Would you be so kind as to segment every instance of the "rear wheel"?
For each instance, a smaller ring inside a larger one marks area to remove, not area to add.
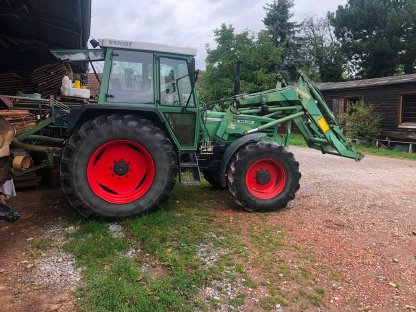
[[[176,159],[171,142],[166,138],[163,132],[149,121],[132,115],[110,115],[98,117],[84,124],[79,131],[73,134],[64,149],[61,164],[61,183],[70,203],[79,210],[82,215],[106,218],[116,218],[127,217],[139,214],[157,206],[167,199],[169,193],[175,184],[177,171]]]
[[[288,152],[283,146],[274,143],[266,142],[260,142],[247,145],[238,151],[231,162],[228,171],[228,184],[230,191],[236,199],[237,203],[247,210],[260,212],[273,211],[286,207],[287,203],[295,197],[295,193],[299,188],[299,182],[301,175],[299,171],[299,164],[294,158],[293,154]]]

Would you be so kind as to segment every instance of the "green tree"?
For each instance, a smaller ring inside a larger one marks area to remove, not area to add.
[[[342,81],[343,79],[345,58],[341,50],[339,42],[336,39],[332,27],[328,18],[324,18],[308,17],[302,23],[300,29],[300,35],[302,39],[302,54],[308,60],[303,62],[309,66],[303,69],[306,74],[313,80],[328,81]]]
[[[291,20],[294,14],[290,12],[294,5],[294,0],[273,0],[273,2],[264,6],[266,13],[266,17],[262,20],[268,32],[276,47],[281,48],[282,50],[282,67],[281,74],[286,78],[292,80],[296,80],[298,77],[297,69],[305,68],[307,58],[303,57],[300,53],[302,45],[301,38],[297,37],[299,25]]]
[[[357,77],[369,78],[392,75],[402,72],[407,74],[415,72],[416,48],[416,4],[415,0],[349,0],[345,6],[339,6],[335,13],[330,14],[331,22],[335,29],[335,35],[341,43],[343,51],[348,58],[351,73],[355,73]]]
[[[235,69],[237,61],[242,61],[241,74],[241,91],[244,93],[256,92],[273,88],[275,87],[278,70],[281,64],[281,51],[277,48],[269,37],[267,33],[261,32],[256,36],[252,33],[248,31],[236,34],[234,28],[230,25],[222,24],[220,28],[214,30],[216,48],[207,47],[206,69],[201,78],[201,84],[200,89],[202,101],[208,101],[221,99],[233,95]]]
[[[296,31],[297,24],[289,20],[293,17],[293,13],[290,12],[294,5],[294,0],[275,0],[270,4],[266,4],[264,8],[266,12],[266,16],[263,21],[272,39],[276,46],[282,45],[289,41],[294,35]]]

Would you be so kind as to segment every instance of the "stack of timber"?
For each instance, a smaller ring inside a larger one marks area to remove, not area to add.
[[[37,119],[35,115],[30,113],[28,110],[15,110],[11,109],[13,110],[0,110],[0,116],[4,117],[7,121],[9,121],[16,131],[16,135],[19,135],[32,128],[37,124]]]
[[[62,64],[49,64],[51,65],[46,65],[39,68],[35,69],[31,75],[31,81],[35,86],[36,92],[41,94],[43,98],[48,97],[51,95],[55,95],[59,94],[62,83],[62,79],[67,73],[66,67]]]
[[[23,72],[16,72],[14,73],[6,73],[0,74],[0,94],[9,95],[14,95],[20,91],[28,94],[35,93],[35,86],[31,83],[28,75]]]
[[[36,69],[32,72],[17,72],[0,74],[0,94],[9,95],[16,95],[17,92],[20,91],[26,94],[40,93],[43,98],[47,98],[51,95],[56,95],[60,93],[60,89],[63,77],[68,74],[68,70],[66,66],[60,62],[56,64],[51,64],[45,65]]]

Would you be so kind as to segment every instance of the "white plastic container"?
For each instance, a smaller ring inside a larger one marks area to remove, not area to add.
[[[90,90],[88,89],[84,89],[74,88],[72,82],[69,78],[68,76],[64,76],[62,80],[61,92],[63,96],[67,96],[84,98],[89,99],[90,97]]]
[[[70,96],[70,90],[72,87],[72,82],[69,78],[68,76],[64,76],[62,80],[61,90],[61,94],[65,96]]]
[[[89,99],[90,97],[90,91],[89,89],[85,89],[71,88],[70,91],[70,96],[77,97],[79,97]]]

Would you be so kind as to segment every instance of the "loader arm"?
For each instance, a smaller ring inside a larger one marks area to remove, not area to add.
[[[215,102],[215,106],[211,112],[224,112],[225,114],[216,136],[226,141],[229,135],[241,133],[246,135],[261,132],[266,133],[272,140],[287,146],[293,123],[297,126],[309,147],[320,150],[324,153],[331,154],[358,160],[362,159],[363,155],[357,152],[349,139],[344,135],[343,130],[339,124],[318,90],[302,73],[296,86],[289,86],[282,79],[274,89],[258,93],[239,95],[227,100]],[[286,132],[282,139],[277,130],[285,124]],[[251,120],[251,123],[241,124],[241,120]]]

